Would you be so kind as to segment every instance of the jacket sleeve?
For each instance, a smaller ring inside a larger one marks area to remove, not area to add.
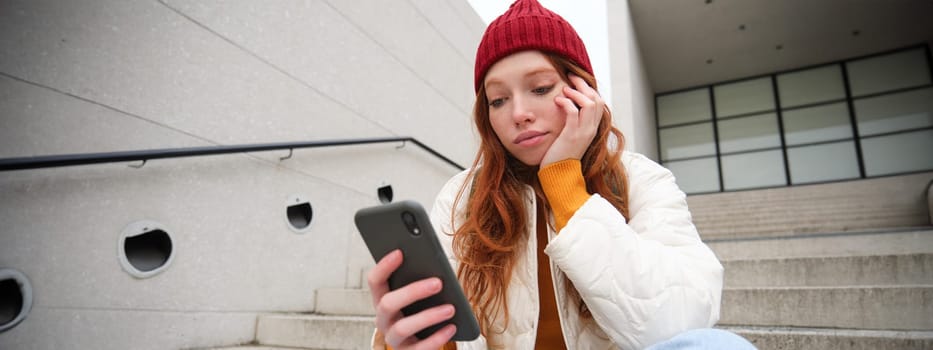
[[[644,348],[690,329],[711,327],[718,321],[723,277],[723,268],[713,253],[700,239],[687,207],[685,194],[675,184],[673,175],[666,169],[641,155],[626,153],[626,168],[629,178],[629,198],[630,222],[626,220],[610,203],[598,195],[592,195],[570,219],[567,224],[546,248],[545,252],[575,286],[598,324],[614,343],[623,348]]]

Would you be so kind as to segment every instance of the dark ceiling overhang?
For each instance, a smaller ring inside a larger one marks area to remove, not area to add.
[[[629,0],[639,47],[654,91],[664,92],[841,60],[918,44],[933,42],[933,1],[925,0]]]

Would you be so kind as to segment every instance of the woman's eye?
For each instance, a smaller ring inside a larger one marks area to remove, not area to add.
[[[505,99],[503,98],[496,98],[498,99],[494,99],[489,102],[489,106],[494,107],[499,107],[503,105],[505,101]]]
[[[552,85],[548,86],[545,86],[536,88],[532,90],[532,92],[539,95],[543,95],[546,94],[552,90],[554,86]]]

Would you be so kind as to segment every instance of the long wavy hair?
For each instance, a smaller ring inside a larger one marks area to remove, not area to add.
[[[536,176],[537,168],[525,165],[509,154],[498,138],[490,123],[485,88],[480,86],[473,111],[475,124],[481,139],[480,148],[466,182],[457,195],[454,207],[459,207],[460,200],[466,200],[466,209],[463,223],[454,233],[453,250],[459,260],[458,275],[480,324],[482,335],[487,336],[492,332],[500,333],[505,331],[491,329],[494,320],[501,311],[508,328],[509,311],[506,302],[506,294],[513,269],[528,239],[531,220],[526,214],[526,190],[530,185],[540,203],[548,204]],[[624,144],[623,134],[613,126],[610,110],[606,108],[601,116],[596,135],[580,160],[588,193],[598,193],[628,219],[628,193],[626,172],[620,160]],[[544,53],[566,83],[570,84],[567,74],[571,73],[582,78],[595,89],[596,79],[577,65],[559,55]],[[567,291],[577,305],[583,319],[592,319],[592,315],[573,285],[567,281]]]

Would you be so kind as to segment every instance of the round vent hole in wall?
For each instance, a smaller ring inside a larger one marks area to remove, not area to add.
[[[379,199],[381,203],[386,204],[392,202],[393,198],[393,190],[391,185],[383,185],[377,189],[377,194]]]
[[[161,230],[155,230],[133,237],[127,238],[124,244],[124,248],[129,261],[136,269],[146,272],[154,270],[164,265],[168,260],[172,251],[172,245],[168,234]]]
[[[16,270],[10,269],[0,269],[0,333],[12,328],[24,320],[31,309],[32,303],[32,290],[31,285],[25,275]]]
[[[295,232],[302,233],[306,231],[310,228],[313,218],[313,208],[306,196],[300,195],[291,195],[286,202],[286,218],[290,228]]]
[[[148,221],[139,221],[128,226],[124,230],[118,245],[120,262],[124,269],[133,276],[140,278],[150,277],[166,269],[174,258],[174,245],[169,231],[156,222]]]

